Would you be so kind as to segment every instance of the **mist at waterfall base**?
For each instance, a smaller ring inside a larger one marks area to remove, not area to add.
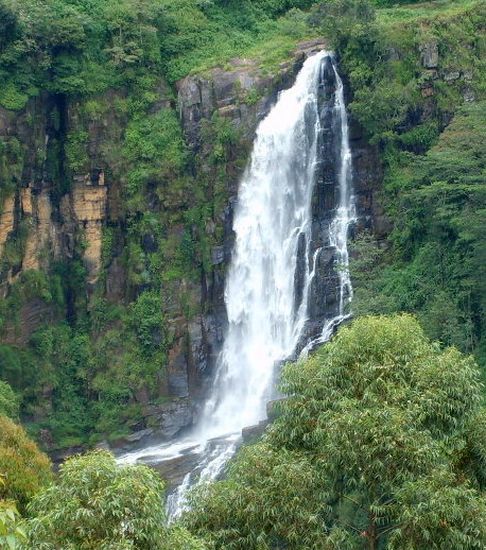
[[[307,58],[292,87],[280,93],[277,103],[258,127],[249,164],[241,180],[234,218],[235,245],[226,280],[225,295],[228,325],[223,345],[217,361],[215,379],[199,420],[189,434],[177,440],[139,450],[120,457],[120,462],[144,461],[150,463],[159,463],[186,454],[195,455],[194,467],[168,499],[168,516],[175,517],[184,509],[186,491],[197,482],[216,479],[239,447],[243,428],[257,424],[266,417],[266,405],[273,395],[275,370],[282,362],[296,354],[306,355],[313,346],[328,339],[334,328],[348,315],[347,308],[353,294],[348,269],[347,235],[354,213],[351,189],[352,171],[343,85],[330,52],[323,51]],[[336,198],[326,233],[326,243],[315,247],[312,213],[312,201],[321,155],[332,153],[323,151],[322,138],[325,131],[335,133],[337,146]],[[337,304],[332,312],[324,312],[318,334],[307,335],[308,307],[318,259],[324,247],[332,249],[334,270],[337,278]],[[327,110],[332,120],[326,129],[322,125],[323,114],[319,99],[321,93],[328,95]],[[325,90],[324,70],[333,72],[334,90]]]

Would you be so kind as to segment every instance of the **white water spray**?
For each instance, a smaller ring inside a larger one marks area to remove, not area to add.
[[[242,428],[256,424],[266,417],[266,404],[272,395],[272,383],[276,366],[293,354],[302,336],[308,316],[308,298],[321,248],[311,251],[312,223],[312,199],[318,162],[318,143],[320,134],[319,89],[323,60],[332,54],[324,51],[306,59],[293,87],[281,93],[277,103],[258,127],[250,162],[240,184],[238,199],[234,218],[235,246],[226,282],[225,296],[228,318],[228,329],[216,367],[216,374],[211,394],[205,406],[200,420],[191,434],[184,440],[127,455],[121,459],[131,461],[149,455],[161,461],[182,449],[196,446],[200,459],[197,466],[169,498],[168,515],[177,516],[184,508],[186,490],[199,480],[212,480],[218,476],[239,445]],[[332,65],[337,85],[334,95],[334,109],[341,135],[339,183],[339,201],[329,231],[329,246],[335,249],[334,257],[339,271],[339,301],[337,314],[328,316],[321,336],[304,348],[304,354],[318,341],[329,338],[333,327],[346,317],[346,303],[351,299],[352,291],[348,268],[347,233],[353,214],[351,191],[351,156],[342,81]],[[299,253],[304,255],[300,303],[296,303],[296,276]]]

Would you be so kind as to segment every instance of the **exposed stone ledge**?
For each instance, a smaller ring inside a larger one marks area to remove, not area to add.
[[[326,47],[326,43],[321,38],[300,43],[288,60],[280,65],[276,73],[269,75],[252,59],[235,58],[229,62],[230,69],[215,68],[202,75],[190,75],[177,82],[178,100],[179,110],[187,140],[193,149],[197,149],[199,145],[201,119],[209,119],[216,113],[232,120],[235,124],[244,126],[251,138],[258,122],[268,111],[275,98],[278,91],[290,86],[306,58]]]
[[[87,282],[92,285],[96,284],[101,267],[102,230],[103,224],[106,219],[107,197],[107,189],[103,184],[105,179],[100,176],[98,185],[89,185],[76,182],[70,195],[65,196],[60,210],[65,214],[67,219],[72,219],[84,233],[84,237],[86,245],[84,252],[84,260],[88,273]]]

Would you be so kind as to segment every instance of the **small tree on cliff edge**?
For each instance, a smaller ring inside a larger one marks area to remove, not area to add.
[[[290,397],[281,404],[281,414],[261,444],[244,452],[233,467],[228,480],[206,490],[206,500],[198,501],[186,520],[191,529],[213,541],[217,548],[296,548],[427,550],[435,548],[485,548],[486,542],[485,513],[486,415],[483,407],[478,369],[472,358],[466,357],[453,348],[442,350],[439,345],[428,341],[416,320],[407,315],[388,317],[365,317],[340,330],[336,337],[305,362],[286,366],[283,389]],[[281,489],[284,478],[295,484],[297,491]]]

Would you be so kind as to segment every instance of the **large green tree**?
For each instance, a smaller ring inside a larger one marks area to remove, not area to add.
[[[472,359],[451,348],[444,350],[427,339],[417,321],[409,315],[387,317],[365,317],[340,330],[335,338],[306,361],[285,368],[282,390],[290,396],[281,403],[281,414],[260,444],[243,452],[232,467],[227,480],[198,492],[186,520],[191,529],[214,542],[217,548],[357,548],[424,549],[441,548],[483,548],[486,543],[485,446],[485,411],[482,405],[478,368]]]
[[[29,540],[27,548],[75,550],[122,550],[126,549],[153,550],[203,550],[203,545],[182,529],[169,529],[165,527],[164,483],[155,471],[144,465],[118,466],[113,456],[105,451],[97,451],[84,455],[70,458],[61,466],[58,480],[33,500],[29,507],[29,512],[32,518],[27,525]]]

